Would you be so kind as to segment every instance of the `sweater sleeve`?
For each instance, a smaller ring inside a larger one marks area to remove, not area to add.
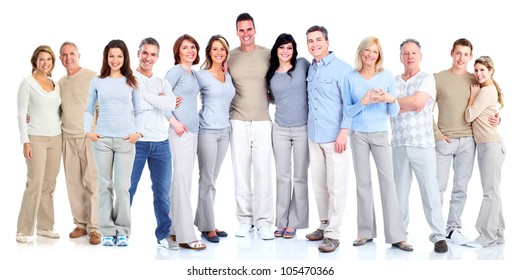
[[[96,106],[98,96],[97,94],[97,90],[95,84],[96,79],[91,82],[91,83],[89,91],[89,95],[86,106],[84,116],[84,132],[85,134],[92,131],[92,122],[93,120],[95,115],[97,116],[98,114]]]
[[[19,89],[17,99],[17,116],[20,135],[21,144],[30,142],[28,137],[26,117],[27,117],[29,102],[29,90],[27,82],[26,83],[24,79],[21,83]]]
[[[147,102],[157,109],[164,111],[175,111],[176,100],[171,87],[165,80],[161,86],[163,95],[160,95],[153,93],[141,91],[142,98]]]
[[[493,96],[487,89],[488,88],[482,88],[478,93],[472,105],[467,107],[465,113],[465,118],[467,122],[472,122],[483,113],[485,109],[491,104],[493,104],[493,100],[490,99],[494,97]]]

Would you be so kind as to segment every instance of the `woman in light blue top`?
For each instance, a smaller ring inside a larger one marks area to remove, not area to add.
[[[42,45],[36,48],[31,56],[32,71],[31,75],[23,79],[20,85],[17,98],[18,124],[21,142],[23,146],[23,154],[26,160],[27,170],[27,179],[18,218],[16,241],[22,243],[27,243],[29,237],[33,235],[35,226],[37,230],[37,235],[45,236],[51,238],[59,238],[59,234],[53,229],[54,223],[54,192],[61,162],[61,151],[62,145],[60,111],[61,100],[59,85],[51,79],[55,63],[55,56],[50,46]]]
[[[308,104],[307,99],[307,85],[306,81],[307,73],[310,63],[304,58],[298,58],[297,44],[292,35],[282,32],[277,38],[272,48],[268,72],[266,76],[271,102],[276,105],[275,118],[272,135],[273,141],[273,152],[275,161],[277,189],[276,202],[276,224],[277,228],[274,233],[275,237],[294,238],[297,229],[307,228],[309,219],[308,186],[309,150],[308,146],[307,125]]]
[[[171,125],[169,131],[169,142],[172,155],[172,163],[173,171],[170,192],[171,201],[170,216],[172,223],[170,231],[173,240],[177,241],[180,247],[198,250],[205,249],[206,245],[198,241],[194,231],[191,198],[192,174],[196,156],[199,121],[197,109],[197,98],[200,88],[191,66],[198,64],[200,59],[198,54],[200,49],[198,42],[191,35],[185,34],[176,39],[173,47],[174,65],[166,74],[165,78],[170,84],[175,95],[182,97],[182,104],[173,112],[173,116],[169,120]]]
[[[215,35],[210,38],[205,50],[206,60],[202,66],[202,70],[195,73],[201,89],[202,108],[199,112],[200,122],[197,151],[199,170],[199,188],[198,203],[194,223],[208,241],[216,243],[223,237],[227,236],[227,232],[217,229],[215,225],[214,204],[216,192],[215,184],[223,161],[228,149],[230,137],[229,111],[231,102],[235,94],[235,89],[229,72],[225,71],[224,66],[227,60],[229,51],[229,45],[226,39],[220,35]]]
[[[366,37],[358,47],[354,70],[348,74],[346,90],[348,97],[347,114],[352,120],[351,129],[349,134],[357,186],[357,210],[358,238],[353,242],[353,246],[360,246],[373,240],[377,235],[370,167],[370,154],[372,154],[377,170],[380,188],[386,243],[405,251],[412,251],[413,247],[406,242],[406,234],[395,186],[393,173],[392,158],[392,152],[389,140],[388,129],[389,118],[398,115],[400,108],[394,95],[395,87],[394,74],[382,68],[383,62],[383,54],[379,39],[375,37]]]
[[[99,195],[99,227],[103,236],[102,245],[107,246],[127,246],[131,230],[130,199],[129,188],[131,184],[130,177],[132,170],[135,153],[135,142],[142,137],[142,120],[141,99],[137,86],[137,81],[130,67],[130,59],[127,45],[121,40],[112,40],[105,46],[103,54],[103,62],[99,77],[95,78],[91,83],[90,90],[84,117],[84,130],[87,136],[93,143],[93,152],[98,173]],[[91,132],[91,126],[94,116],[96,104],[99,104],[99,113],[95,130]]]

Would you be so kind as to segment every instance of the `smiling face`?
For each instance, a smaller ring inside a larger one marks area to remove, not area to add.
[[[110,68],[111,72],[119,72],[124,62],[124,56],[123,51],[119,48],[110,48],[108,51],[107,62]]]
[[[183,40],[179,49],[179,54],[180,60],[182,64],[193,64],[193,63],[197,57],[197,48],[195,44],[188,40]]]
[[[246,21],[241,21],[237,23],[237,35],[239,38],[241,46],[242,47],[246,48],[255,46],[255,40],[256,30],[251,20],[244,20]]]
[[[221,41],[217,40],[216,40],[212,42],[212,43],[210,51],[210,56],[214,64],[223,64],[227,57],[227,51]]]
[[[290,63],[290,61],[293,56],[294,51],[293,44],[291,43],[287,43],[279,46],[277,50],[277,55],[280,62],[280,63],[285,62]]]
[[[72,45],[66,44],[68,45],[63,45],[63,46],[60,51],[60,59],[67,72],[69,75],[76,72],[80,69],[79,62],[80,55],[75,47]]]
[[[489,70],[486,66],[480,63],[475,63],[474,68],[474,76],[478,83],[482,85],[486,85],[490,83],[493,74],[493,70]]]
[[[328,40],[326,40],[322,32],[320,31],[315,31],[307,34],[307,43],[308,49],[310,53],[314,58],[315,60],[319,62],[320,60],[328,55],[328,50],[329,44]]]
[[[360,55],[360,59],[363,65],[363,67],[374,67],[374,69],[379,58],[379,50],[376,44],[371,44],[363,50],[363,51]]]
[[[452,66],[454,69],[461,70],[466,70],[468,62],[472,59],[472,53],[471,48],[467,46],[457,45],[456,44],[455,49],[451,51],[451,55],[453,59]]]
[[[141,48],[138,52],[139,66],[139,70],[141,70],[141,72],[151,72],[154,64],[157,60],[159,55],[158,54],[159,50],[158,50],[157,46],[150,44],[143,44]]]
[[[53,63],[52,56],[48,52],[42,51],[38,54],[36,61],[36,71],[46,75],[50,77],[49,73],[52,71],[53,67]]]

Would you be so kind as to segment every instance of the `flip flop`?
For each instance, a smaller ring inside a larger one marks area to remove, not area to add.
[[[187,249],[196,250],[202,250],[206,249],[206,245],[205,244],[200,242],[198,241],[199,240],[195,241],[187,243],[180,243],[179,246]]]
[[[285,232],[285,229],[283,228],[277,228],[274,233],[274,236],[277,237],[283,237]]]
[[[292,230],[294,231],[284,231],[283,237],[286,238],[291,238],[295,237],[296,233],[296,229]]]

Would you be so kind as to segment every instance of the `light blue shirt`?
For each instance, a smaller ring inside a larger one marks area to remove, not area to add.
[[[215,130],[230,129],[230,109],[231,103],[235,94],[235,89],[230,75],[227,71],[225,74],[225,81],[222,82],[217,79],[207,70],[201,70],[196,73],[196,77],[200,86],[201,94],[201,100],[202,106],[199,112],[200,132],[198,133],[209,132],[206,130]]]
[[[91,132],[91,126],[94,115],[96,103],[99,103],[99,114],[95,131],[105,137],[124,137],[130,134],[143,131],[143,123],[141,103],[141,97],[138,89],[131,88],[126,82],[126,77],[118,78],[113,78],[109,77],[101,78],[97,77],[91,82],[87,104],[84,116],[84,133]]]
[[[171,85],[173,93],[177,96],[182,96],[182,103],[173,113],[176,119],[188,127],[188,130],[193,133],[198,133],[199,121],[197,105],[197,98],[199,94],[200,88],[194,73],[194,71],[188,72],[183,68],[181,64],[177,64],[170,69],[166,74],[165,78]]]
[[[389,125],[389,116],[394,117],[399,113],[400,107],[398,103],[372,103],[365,106],[360,101],[370,89],[383,89],[395,97],[395,77],[390,71],[384,70],[376,74],[368,80],[364,79],[356,69],[348,74],[347,79],[346,91],[348,96],[347,103],[347,116],[352,119],[351,129],[354,131],[367,132],[381,132],[388,131]]]
[[[345,88],[347,73],[353,70],[350,65],[336,57],[334,53],[330,53],[318,63],[314,60],[309,68],[307,79],[307,87],[309,108],[308,117],[308,132],[309,140],[315,143],[327,143],[336,141],[340,129],[345,128],[350,129],[351,119],[347,117],[345,103],[347,97]]]

